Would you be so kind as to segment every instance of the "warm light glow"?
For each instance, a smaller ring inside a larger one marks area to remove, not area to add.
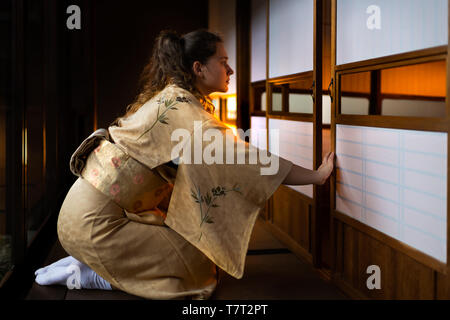
[[[445,97],[447,85],[446,76],[447,68],[445,60],[430,62],[387,69],[381,70],[381,90],[382,94],[399,94],[425,96],[440,97]]]
[[[232,130],[234,135],[237,136],[237,127],[234,125],[226,123],[223,123]]]
[[[220,120],[220,97],[213,97],[215,98],[211,98],[212,104],[213,104],[215,109],[214,110],[214,116],[218,119]]]
[[[237,117],[237,99],[236,95],[232,95],[234,96],[229,96],[227,99],[227,119],[230,120],[235,120]]]

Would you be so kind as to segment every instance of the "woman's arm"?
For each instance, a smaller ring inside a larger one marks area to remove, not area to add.
[[[300,166],[293,164],[292,168],[282,183],[288,185],[303,185],[312,184],[323,185],[330,175],[333,170],[334,164],[334,152],[329,152],[323,159],[321,166],[316,170],[310,170]]]

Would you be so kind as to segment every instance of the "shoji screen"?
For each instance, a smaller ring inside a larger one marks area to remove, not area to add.
[[[360,61],[444,45],[448,43],[448,0],[361,0],[353,1],[343,0],[337,0],[337,21],[336,32],[337,40],[336,45],[337,65]]]
[[[266,123],[266,119],[265,117],[257,116],[251,116],[251,130],[250,143],[256,147],[260,148],[261,149],[267,149],[267,138]]]
[[[273,78],[313,70],[313,0],[270,0],[269,7],[269,78]]]
[[[252,0],[251,3],[251,82],[261,81],[266,79],[266,0]]]
[[[337,125],[336,132],[337,173],[336,178],[336,209],[356,219],[441,261],[446,262],[447,194],[447,133],[340,125]]]
[[[276,143],[279,151],[278,155],[296,164],[309,169],[313,169],[313,122],[305,122],[285,120],[274,119],[270,118],[269,121],[269,151],[277,154],[274,149]],[[307,185],[305,186],[290,186],[291,188],[313,198],[313,185]],[[272,130],[278,130],[279,134],[279,141],[272,141],[270,131]]]
[[[383,299],[433,299],[448,298],[448,292],[441,292],[448,284],[446,273],[449,267],[447,255],[448,245],[448,126],[449,115],[448,96],[448,0],[333,0],[333,25],[334,31],[332,65],[334,85],[332,124],[333,148],[336,152],[336,170],[332,180],[332,216],[336,261],[333,272],[342,284],[341,288],[347,287],[370,298]],[[378,264],[385,276],[380,290],[372,290],[364,285],[367,277],[360,268]],[[356,247],[358,254],[353,254]]]

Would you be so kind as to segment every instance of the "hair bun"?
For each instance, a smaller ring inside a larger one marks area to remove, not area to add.
[[[162,31],[161,31],[158,37],[159,41],[161,44],[161,46],[165,47],[168,45],[173,48],[179,48],[177,49],[183,51],[184,47],[184,38],[177,33],[176,31],[170,30],[164,30]]]

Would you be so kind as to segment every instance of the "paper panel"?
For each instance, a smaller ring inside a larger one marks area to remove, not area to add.
[[[266,0],[252,0],[251,3],[251,82],[260,81],[266,79]]]
[[[269,119],[269,151],[273,153],[275,143],[278,143],[279,152],[278,155],[296,164],[311,170],[313,169],[313,126],[312,122],[305,122],[274,119]],[[312,198],[313,196],[313,185],[307,185],[305,186],[288,186],[291,188]],[[270,134],[270,129],[279,130],[279,141],[272,141]]]
[[[448,39],[448,7],[447,0],[337,0],[337,22],[336,45],[337,65],[360,61],[433,47],[447,45]]]
[[[446,262],[447,190],[447,133],[342,125],[336,125],[337,180],[336,185],[336,209],[344,213],[441,261]]]
[[[250,143],[256,147],[262,149],[267,149],[267,137],[266,122],[266,118],[264,117],[255,116],[251,116],[251,130]]]
[[[269,9],[270,9],[269,18],[269,77],[271,78],[293,74],[313,70],[313,0],[270,0]]]

